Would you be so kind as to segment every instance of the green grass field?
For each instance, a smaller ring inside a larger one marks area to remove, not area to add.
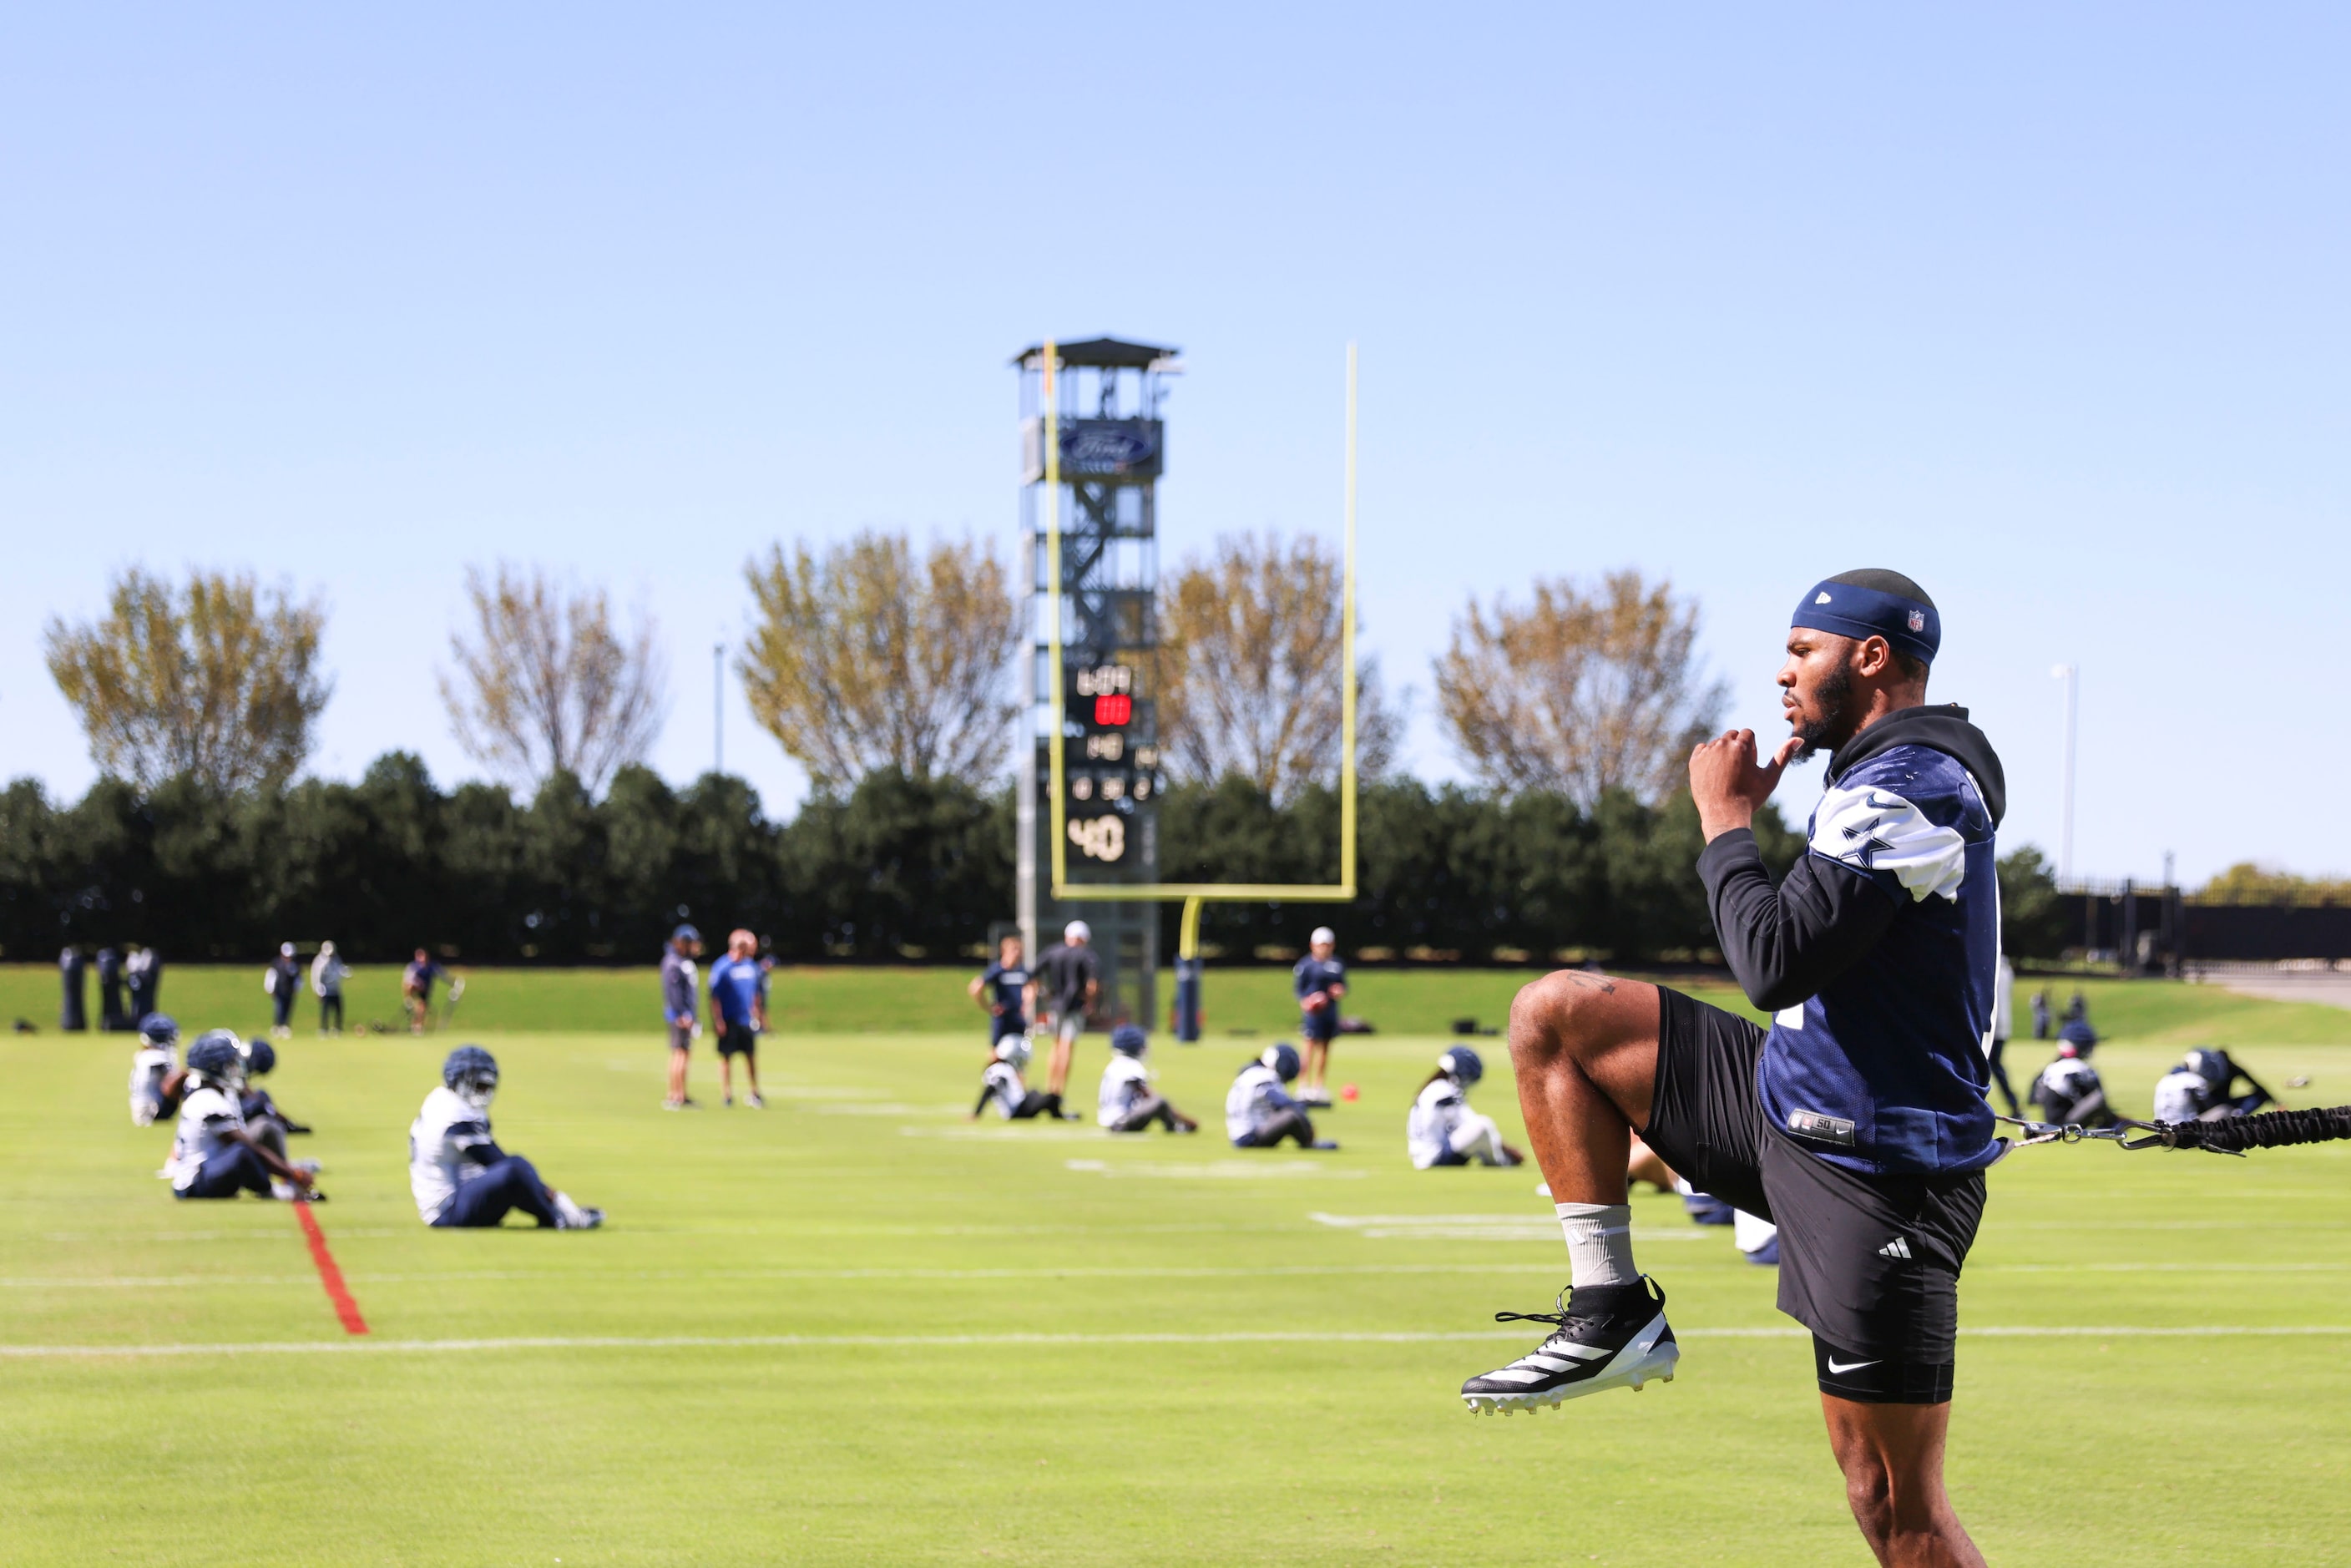
[[[1339,1071],[1364,1097],[1331,1117],[1338,1155],[1232,1151],[1215,1136],[1116,1140],[1087,1128],[967,1124],[981,1052],[955,982],[851,970],[862,1002],[811,976],[807,1007],[848,1031],[892,1015],[966,1033],[791,1033],[768,1041],[769,1110],[664,1114],[653,1032],[517,1031],[545,976],[481,977],[460,1018],[506,1064],[499,1135],[613,1221],[598,1234],[428,1232],[408,1199],[403,1134],[446,1040],[296,1040],[271,1086],[322,1132],[307,1142],[334,1200],[318,1213],[374,1333],[353,1341],[338,1327],[285,1205],[175,1203],[153,1176],[169,1133],[127,1124],[122,1039],[8,1039],[1,1367],[10,1418],[0,1430],[0,1555],[12,1563],[1531,1563],[1864,1564],[1821,1434],[1807,1341],[1772,1308],[1772,1280],[1663,1198],[1635,1199],[1641,1261],[1671,1292],[1684,1375],[1520,1420],[1467,1416],[1456,1386],[1532,1342],[1489,1312],[1542,1306],[1565,1278],[1562,1247],[1531,1171],[1411,1171],[1402,1154],[1402,1113],[1453,1010],[1499,1019],[1513,977],[1357,1000],[1395,1031],[1340,1043]],[[2080,1147],[2024,1150],[1994,1170],[1992,1207],[1967,1277],[1951,1469],[1959,1506],[1993,1563],[2294,1563],[2351,1561],[2351,1147],[2222,1158]],[[2128,1109],[2186,1042],[2225,1037],[2273,1083],[2311,1074],[2296,1103],[2351,1101],[2351,1014],[2150,985],[2092,996],[2109,1084]],[[1247,1040],[1154,1052],[1176,1103],[1212,1121]],[[1216,976],[1216,1027],[1282,1027],[1281,977]],[[200,971],[167,979],[166,1001],[188,1022],[211,1023]],[[1479,1103],[1517,1130],[1499,1051]],[[1087,1099],[1103,1054],[1097,1038],[1080,1055]]]

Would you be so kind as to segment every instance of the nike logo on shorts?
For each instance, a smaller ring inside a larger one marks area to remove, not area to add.
[[[1878,1364],[1876,1360],[1868,1360],[1857,1361],[1847,1364],[1841,1364],[1833,1357],[1828,1357],[1826,1364],[1831,1373],[1841,1375]]]

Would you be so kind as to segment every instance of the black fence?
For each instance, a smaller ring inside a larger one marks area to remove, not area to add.
[[[2062,889],[2057,895],[2057,922],[2066,935],[2067,950],[2095,961],[2116,963],[2128,972],[2175,972],[2183,963],[2351,959],[2351,906],[2325,904],[2255,904],[2190,903],[2179,889],[2123,883]]]

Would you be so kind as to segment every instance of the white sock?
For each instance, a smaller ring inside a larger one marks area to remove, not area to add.
[[[1629,1204],[1555,1203],[1555,1210],[1561,1221],[1570,1258],[1572,1285],[1576,1288],[1634,1283],[1640,1278],[1631,1252]]]
[[[568,1228],[584,1228],[586,1217],[580,1207],[564,1192],[558,1190],[553,1193],[553,1201],[559,1217]]]

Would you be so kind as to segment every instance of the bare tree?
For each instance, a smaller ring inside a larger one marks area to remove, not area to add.
[[[591,792],[600,790],[618,767],[644,758],[664,724],[665,668],[657,648],[655,623],[645,615],[626,633],[617,628],[604,590],[566,586],[540,569],[526,570],[501,562],[493,577],[469,567],[466,578],[471,634],[452,634],[454,670],[441,672],[437,681],[457,739],[467,754],[517,785],[534,786],[559,769],[571,773]]]
[[[1188,559],[1160,601],[1161,645],[1156,696],[1162,748],[1178,774],[1204,781],[1233,772],[1251,779],[1278,800],[1288,800],[1308,782],[1336,780],[1342,755],[1342,562],[1335,549],[1315,535],[1279,536],[1221,536],[1207,558]],[[1374,777],[1388,768],[1401,727],[1401,715],[1385,702],[1376,658],[1358,657],[1357,763],[1363,774]]]
[[[754,716],[819,782],[844,783],[887,766],[917,777],[951,777],[979,784],[1001,773],[1017,706],[1007,680],[1019,633],[1018,613],[1002,562],[975,542],[935,542],[919,566],[907,538],[869,530],[817,553],[805,540],[747,565],[747,577],[759,612],[737,664]]]
[[[1472,599],[1454,626],[1450,648],[1435,664],[1438,708],[1454,747],[1470,766],[1502,788],[1556,789],[1589,807],[1605,789],[1621,789],[1652,801],[1678,783],[1689,747],[1716,724],[1727,691],[1719,682],[1706,682],[1693,648],[1699,616],[1695,603],[1676,599],[1667,580],[1646,583],[1636,570],[1610,573],[1590,592],[1571,580],[1536,580],[1529,605],[1515,609],[1498,596],[1489,611]]]
[[[332,691],[318,664],[325,610],[318,600],[297,603],[284,586],[264,592],[251,575],[192,570],[183,590],[134,567],[114,579],[105,617],[78,625],[52,617],[46,629],[46,658],[52,677],[78,715],[98,766],[145,788],[183,773],[223,790],[277,784],[291,777],[312,748],[314,726]]]

